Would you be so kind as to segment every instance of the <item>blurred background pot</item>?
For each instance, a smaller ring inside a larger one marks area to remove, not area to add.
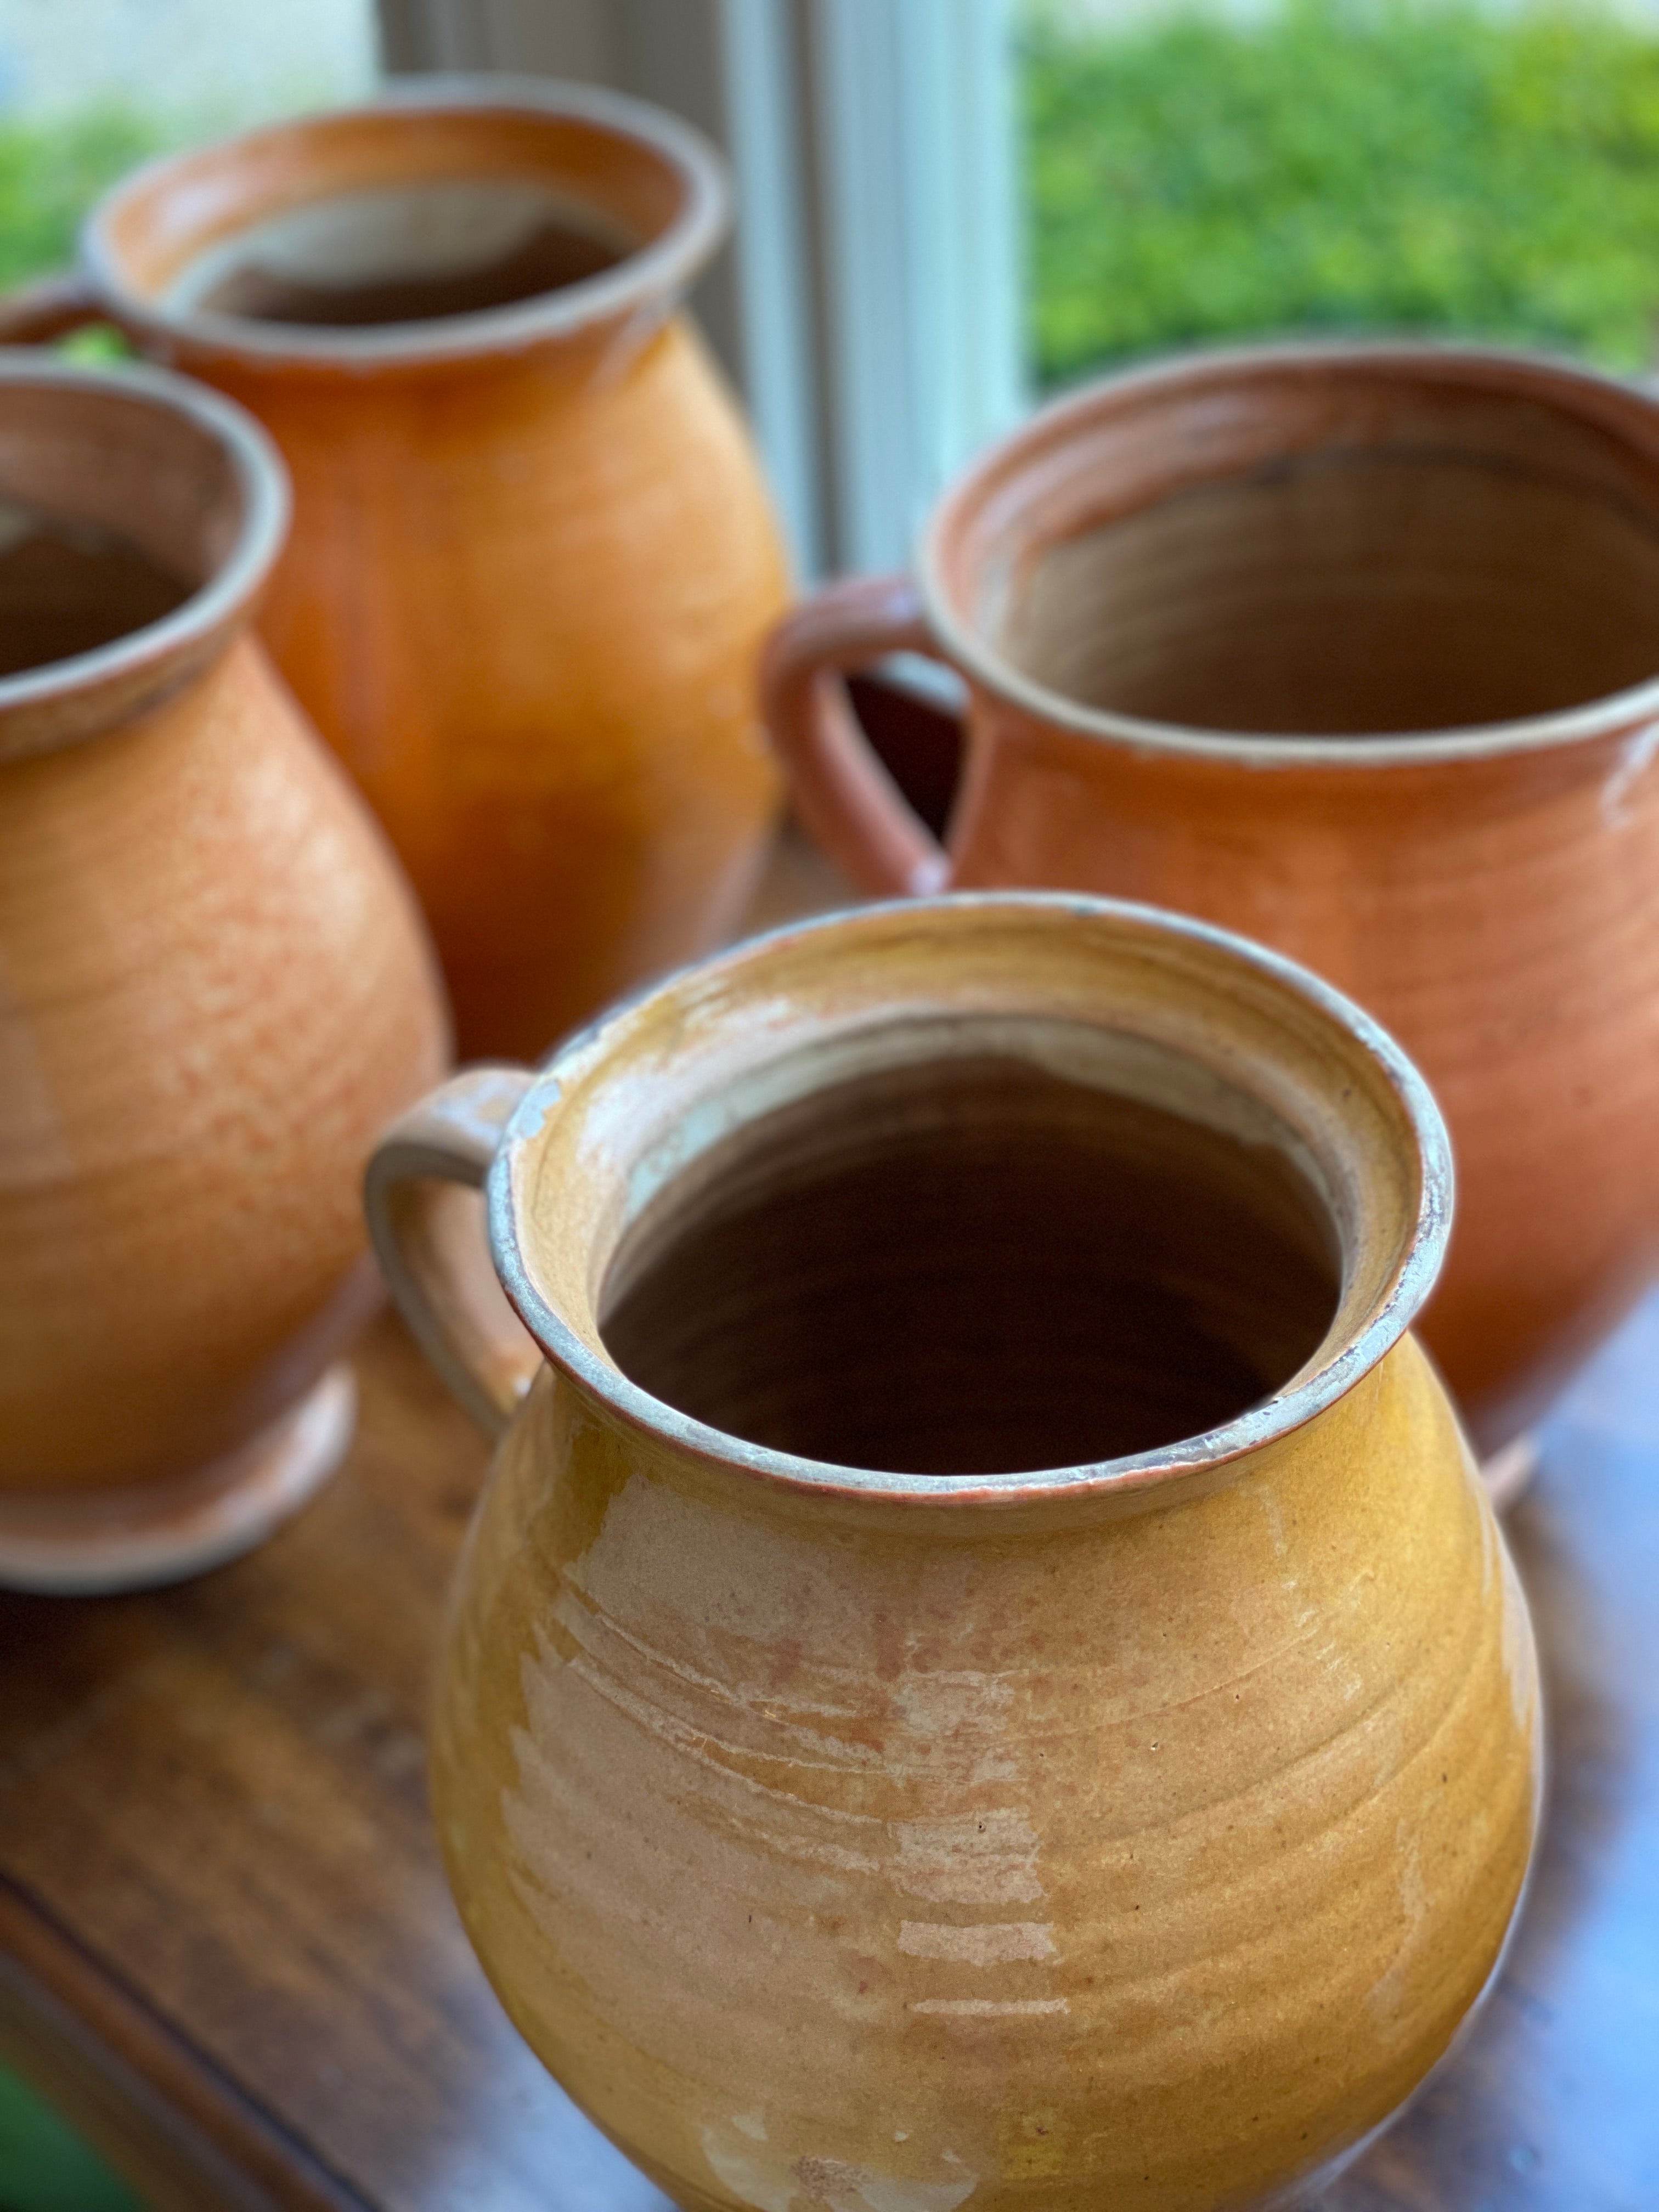
[[[1659,403],[1635,386],[1545,361],[1485,351],[1370,345],[1284,347],[1180,360],[1104,381],[1051,408],[986,455],[941,501],[927,535],[920,576],[833,585],[787,618],[769,647],[766,709],[807,823],[854,879],[873,891],[1027,884],[1104,890],[1182,908],[1273,944],[1331,978],[1382,1019],[1420,1063],[1448,1116],[1460,1174],[1458,1231],[1424,1330],[1483,1449],[1517,1473],[1525,1427],[1643,1291],[1659,1249]],[[859,738],[830,675],[902,647],[945,657],[970,690],[964,769],[943,848],[921,828]]]
[[[1439,1265],[1450,1195],[1444,1130],[1415,1071],[1358,1010],[1289,963],[1196,923],[1089,899],[1003,896],[870,909],[762,939],[668,983],[564,1047],[538,1077],[499,1066],[462,1074],[388,1136],[369,1172],[370,1221],[400,1303],[447,1376],[502,1443],[453,1591],[434,1735],[434,1806],[453,1885],[475,1946],[515,2023],[582,2107],[683,2206],[1250,2208],[1303,2202],[1424,2078],[1492,1978],[1520,1896],[1539,1816],[1539,1700],[1526,1606],[1443,1390],[1407,1329]],[[494,1267],[528,1338],[487,1269],[469,1184],[486,1183]]]
[[[280,460],[240,410],[160,371],[91,372],[22,352],[0,356],[0,1582],[49,1590],[119,1587],[191,1572],[253,1543],[331,1471],[351,1431],[352,1387],[337,1355],[376,1293],[356,1206],[361,1167],[378,1128],[441,1071],[446,1033],[434,965],[411,895],[366,809],[306,724],[249,631],[255,598],[282,544],[288,505]]]
[[[461,1051],[535,1054],[560,1030],[635,980],[712,946],[738,921],[758,872],[777,793],[752,694],[757,645],[786,597],[782,550],[754,453],[733,403],[678,301],[725,231],[727,195],[717,155],[692,131],[653,108],[589,88],[491,78],[422,81],[365,106],[270,127],[143,169],[102,202],[84,232],[85,294],[142,347],[240,399],[274,434],[294,477],[294,530],[262,609],[262,630],[299,698],[370,799],[407,866],[431,921],[453,1000]],[[89,309],[87,301],[14,307],[12,328],[46,327]]]

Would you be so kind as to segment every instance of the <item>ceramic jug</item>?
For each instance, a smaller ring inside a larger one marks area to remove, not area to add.
[[[11,327],[42,330],[95,308],[145,350],[234,395],[264,422],[294,477],[294,528],[262,610],[263,633],[301,702],[366,793],[402,857],[429,916],[453,1000],[461,1053],[532,1054],[622,988],[714,945],[734,927],[753,887],[776,805],[776,781],[753,698],[755,656],[787,588],[779,537],[743,422],[678,301],[718,246],[727,222],[725,177],[712,148],[669,115],[593,88],[495,77],[411,82],[365,107],[287,123],[152,165],[112,191],[86,227],[79,296],[14,303]]]
[[[301,717],[249,629],[255,600],[283,542],[288,505],[281,462],[259,428],[230,404],[161,371],[90,372],[20,351],[0,359],[0,1584],[46,1590],[105,1589],[168,1579],[214,1564],[258,1540],[331,1473],[352,1430],[352,1382],[339,1354],[376,1293],[356,1199],[362,1164],[381,1125],[434,1080],[446,1063],[446,1027],[434,966],[414,901],[368,812]]]
[[[1279,947],[1349,991],[1401,1037],[1444,1107],[1459,1164],[1459,1227],[1424,1330],[1485,1452],[1511,1447],[1566,1376],[1639,1295],[1659,1245],[1659,400],[1638,387],[1559,364],[1492,351],[1298,345],[1191,358],[1112,378],[1050,408],[984,457],[944,498],[924,537],[918,577],[834,584],[787,619],[770,645],[767,714],[808,823],[854,879],[876,891],[1024,884],[1093,888],[1182,908]],[[831,675],[902,647],[946,659],[969,687],[965,766],[944,848],[908,813],[848,720]]]
[[[1364,1014],[1285,961],[1196,922],[1086,898],[998,895],[864,909],[750,942],[612,1013],[532,1074],[498,1066],[458,1076],[382,1144],[368,1181],[374,1238],[400,1303],[442,1371],[501,1443],[453,1590],[435,1711],[434,1805],[453,1886],[474,1944],[514,2021],[577,2102],[681,2205],[702,2212],[1059,2208],[1176,2212],[1300,2204],[1339,2171],[1439,2059],[1497,1970],[1537,1829],[1540,1711],[1526,1605],[1443,1387],[1407,1330],[1441,1261],[1451,1186],[1444,1133],[1421,1079]],[[491,1274],[469,1184],[486,1188]]]

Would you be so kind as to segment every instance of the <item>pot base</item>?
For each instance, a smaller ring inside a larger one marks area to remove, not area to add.
[[[69,1496],[15,1495],[0,1498],[0,1588],[44,1595],[101,1595],[166,1585],[206,1571],[253,1549],[322,1488],[342,1461],[355,1430],[357,1401],[356,1380],[348,1364],[337,1363],[279,1421],[209,1467],[176,1481]]]
[[[1516,1505],[1529,1489],[1540,1463],[1540,1449],[1537,1432],[1527,1430],[1480,1462],[1480,1473],[1493,1510],[1501,1514]]]

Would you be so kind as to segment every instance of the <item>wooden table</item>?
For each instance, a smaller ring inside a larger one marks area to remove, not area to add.
[[[441,1878],[425,1807],[422,1732],[434,1624],[453,1559],[484,1469],[485,1449],[389,1317],[362,1346],[362,1425],[344,1472],[304,1515],[258,1555],[174,1592],[87,1603],[0,1598],[0,2056],[31,2079],[156,2207],[373,2208],[406,2212],[638,2212],[665,2203],[579,2116],[516,2039],[470,1954]],[[1544,1644],[1553,1739],[1550,1823],[1527,1912],[1504,1979],[1468,2041],[1406,2118],[1328,2197],[1329,2212],[1647,2212],[1659,2206],[1659,1299],[1612,1345],[1550,1425],[1543,1474],[1510,1524]]]

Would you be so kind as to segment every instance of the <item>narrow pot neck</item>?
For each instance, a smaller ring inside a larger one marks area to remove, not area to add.
[[[187,592],[171,611],[93,648],[0,678],[0,763],[53,750],[134,720],[206,673],[246,623],[286,536],[289,506],[286,471],[268,436],[239,408],[185,380],[154,368],[79,369],[51,355],[20,351],[0,357],[0,496],[52,522],[92,528],[134,550]]]

